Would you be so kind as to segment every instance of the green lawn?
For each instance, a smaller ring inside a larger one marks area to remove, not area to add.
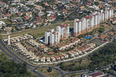
[[[64,77],[81,77],[81,74],[74,73],[76,74],[69,74]]]
[[[37,37],[41,37],[44,36],[45,31],[47,31],[49,29],[56,29],[56,26],[61,25],[61,23],[56,23],[58,24],[52,24],[49,26],[44,26],[39,28],[31,29],[24,30],[17,32],[11,34],[11,37],[13,37],[26,34],[28,33],[32,35],[37,38]],[[69,22],[65,22],[63,23],[67,23],[71,25],[70,27],[72,28],[73,26],[73,21],[67,21]],[[8,37],[5,35],[3,35],[2,38],[5,39]]]
[[[38,71],[39,72],[46,76],[47,77],[61,77],[61,76],[60,72],[54,69],[53,68],[51,72],[46,71],[49,69],[47,68],[39,68]]]
[[[91,61],[88,59],[87,58],[80,60],[66,63],[64,63],[59,66],[62,70],[66,71],[70,71],[83,70],[87,69],[87,67],[90,63]]]

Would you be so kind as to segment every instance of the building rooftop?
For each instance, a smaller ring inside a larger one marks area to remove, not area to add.
[[[49,55],[54,54],[54,52],[52,51],[47,53]]]
[[[99,38],[104,39],[109,35],[101,35],[102,36]]]
[[[77,23],[81,22],[80,18],[77,22]]]
[[[0,1],[0,5],[1,5],[5,2]]]
[[[89,45],[85,45],[83,46],[78,48],[79,50],[83,51],[90,47]]]
[[[62,28],[65,26],[63,24],[59,26]]]
[[[89,76],[96,77],[100,76],[104,74],[103,72],[96,72],[98,73],[94,73]]]
[[[87,19],[89,19],[89,16],[84,17]]]

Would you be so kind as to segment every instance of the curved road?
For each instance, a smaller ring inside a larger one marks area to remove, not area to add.
[[[72,72],[74,71],[70,72],[65,72],[60,69],[56,66],[35,66],[28,63],[27,64],[27,69],[28,69],[33,72],[40,76],[41,77],[45,77],[45,76],[37,71],[38,68],[51,68],[56,70],[60,72],[61,73],[61,77],[63,77],[68,74],[75,73],[79,73],[86,72],[88,71],[76,71]],[[18,56],[16,55],[9,49],[8,48],[4,43],[1,38],[0,40],[0,48],[3,52],[3,53],[9,57],[9,58],[14,60],[16,62],[22,64],[24,62],[26,62]],[[74,61],[74,60],[73,59],[73,61]]]
[[[14,60],[14,61],[19,63],[21,64],[26,61],[24,61],[24,60],[20,58],[16,55],[9,49],[8,48],[3,42],[1,38],[0,41],[0,48],[3,52],[3,53],[9,57],[9,58]],[[45,77],[45,76],[38,72],[34,70],[36,68],[39,66],[34,66],[27,63],[27,69],[29,69],[33,72],[40,76],[41,77]],[[35,68],[33,69],[31,68]]]

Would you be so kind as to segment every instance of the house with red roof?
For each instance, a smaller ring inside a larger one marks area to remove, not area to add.
[[[0,7],[2,7],[6,4],[4,2],[0,1]]]
[[[83,74],[82,77],[102,77],[106,75],[102,72],[94,72],[96,73],[87,74]]]

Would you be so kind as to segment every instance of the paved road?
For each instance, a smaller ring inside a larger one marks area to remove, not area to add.
[[[8,48],[4,43],[1,38],[0,40],[0,48],[3,52],[3,53],[9,57],[9,58],[14,60],[16,62],[22,64],[24,62],[26,62],[18,56],[16,55],[9,49]],[[28,69],[33,72],[40,76],[41,77],[45,77],[45,76],[37,71],[38,68],[50,68],[55,69],[61,73],[61,77],[64,77],[66,73],[60,69],[56,66],[37,66],[31,65],[27,63],[27,69]]]
[[[50,68],[55,69],[61,73],[61,77],[63,77],[68,74],[75,73],[80,73],[84,72],[82,73],[87,72],[89,71],[79,71],[69,72],[65,72],[60,69],[56,66],[37,66],[31,65],[27,63],[27,69],[28,69],[35,73],[41,77],[46,77],[40,73],[36,71],[38,68]],[[10,50],[8,48],[3,42],[0,38],[0,48],[3,52],[3,53],[9,57],[9,58],[13,58],[14,60],[15,61],[21,64],[21,63],[25,62],[25,61],[16,55]],[[88,57],[86,56],[82,58]],[[69,62],[71,62],[70,60]],[[76,58],[76,60],[77,60],[77,59]],[[73,61],[74,61],[74,60],[73,59]],[[65,62],[64,61],[64,63],[65,63]]]
[[[68,74],[73,73],[79,73],[83,71],[78,72],[80,71],[70,72],[65,72],[60,69],[56,66],[37,66],[31,65],[27,63],[27,69],[28,69],[33,72],[40,76],[41,77],[45,77],[45,76],[37,71],[38,68],[50,68],[55,69],[61,73],[61,77],[63,77]],[[0,48],[3,52],[3,53],[9,57],[9,58],[14,60],[16,62],[22,64],[24,61],[25,63],[25,61],[16,55],[9,49],[8,48],[3,42],[0,38]],[[73,59],[73,61],[74,61],[74,60]]]
[[[65,76],[69,74],[73,74],[76,73],[77,74],[81,74],[88,73],[90,71],[88,70],[83,70],[79,71],[74,71],[65,73],[64,77]]]
[[[38,68],[50,68],[55,69],[61,73],[61,77],[63,77],[68,74],[73,73],[79,73],[82,71],[78,72],[80,71],[70,72],[65,72],[60,69],[56,66],[37,66],[31,65],[27,63],[27,69],[28,69],[33,72],[40,76],[41,77],[45,77],[45,76],[37,71]],[[0,40],[0,48],[3,52],[3,53],[9,57],[9,58],[14,60],[16,62],[22,64],[24,62],[26,62],[18,56],[16,55],[9,49],[8,48],[3,42],[1,38]],[[73,59],[73,61],[74,61],[74,60]]]
[[[89,71],[79,71],[69,72],[65,72],[58,68],[56,67],[58,66],[37,66],[31,65],[27,63],[27,69],[28,69],[33,72],[40,76],[41,77],[46,77],[40,73],[36,71],[38,68],[50,68],[55,69],[61,73],[61,77],[63,77],[68,74],[74,73],[78,73],[87,72]],[[3,53],[9,57],[9,58],[14,60],[16,62],[20,63],[20,64],[24,62],[26,62],[18,56],[14,54],[11,50],[9,50],[7,46],[3,43],[2,39],[0,39],[0,48],[3,52]],[[106,33],[109,32],[108,30]],[[87,57],[86,55],[85,57]],[[77,60],[77,59],[76,58],[76,60]],[[74,61],[74,60],[73,59],[73,61]],[[70,62],[71,62],[71,61],[70,60]]]
[[[34,69],[35,71],[40,68],[51,68],[56,70],[60,72],[61,76],[62,77],[64,77],[66,73],[66,72],[63,71],[56,66],[40,66],[38,67],[37,67]]]
[[[14,60],[14,61],[19,63],[21,64],[26,61],[24,61],[24,60],[20,58],[16,55],[10,50],[8,48],[3,42],[0,38],[0,48],[3,52],[3,53],[9,57],[9,58]],[[41,77],[45,77],[45,76],[38,72],[34,70],[34,69],[38,67],[39,66],[34,66],[27,63],[27,69],[29,69],[33,72],[40,76]],[[32,68],[33,68],[33,69],[32,70]]]
[[[75,9],[75,10],[68,15],[65,19],[67,18],[75,12],[80,10],[78,9],[82,6],[85,6],[86,8],[86,1],[84,0],[82,1],[82,5],[80,1],[80,3],[81,5],[76,8]]]

